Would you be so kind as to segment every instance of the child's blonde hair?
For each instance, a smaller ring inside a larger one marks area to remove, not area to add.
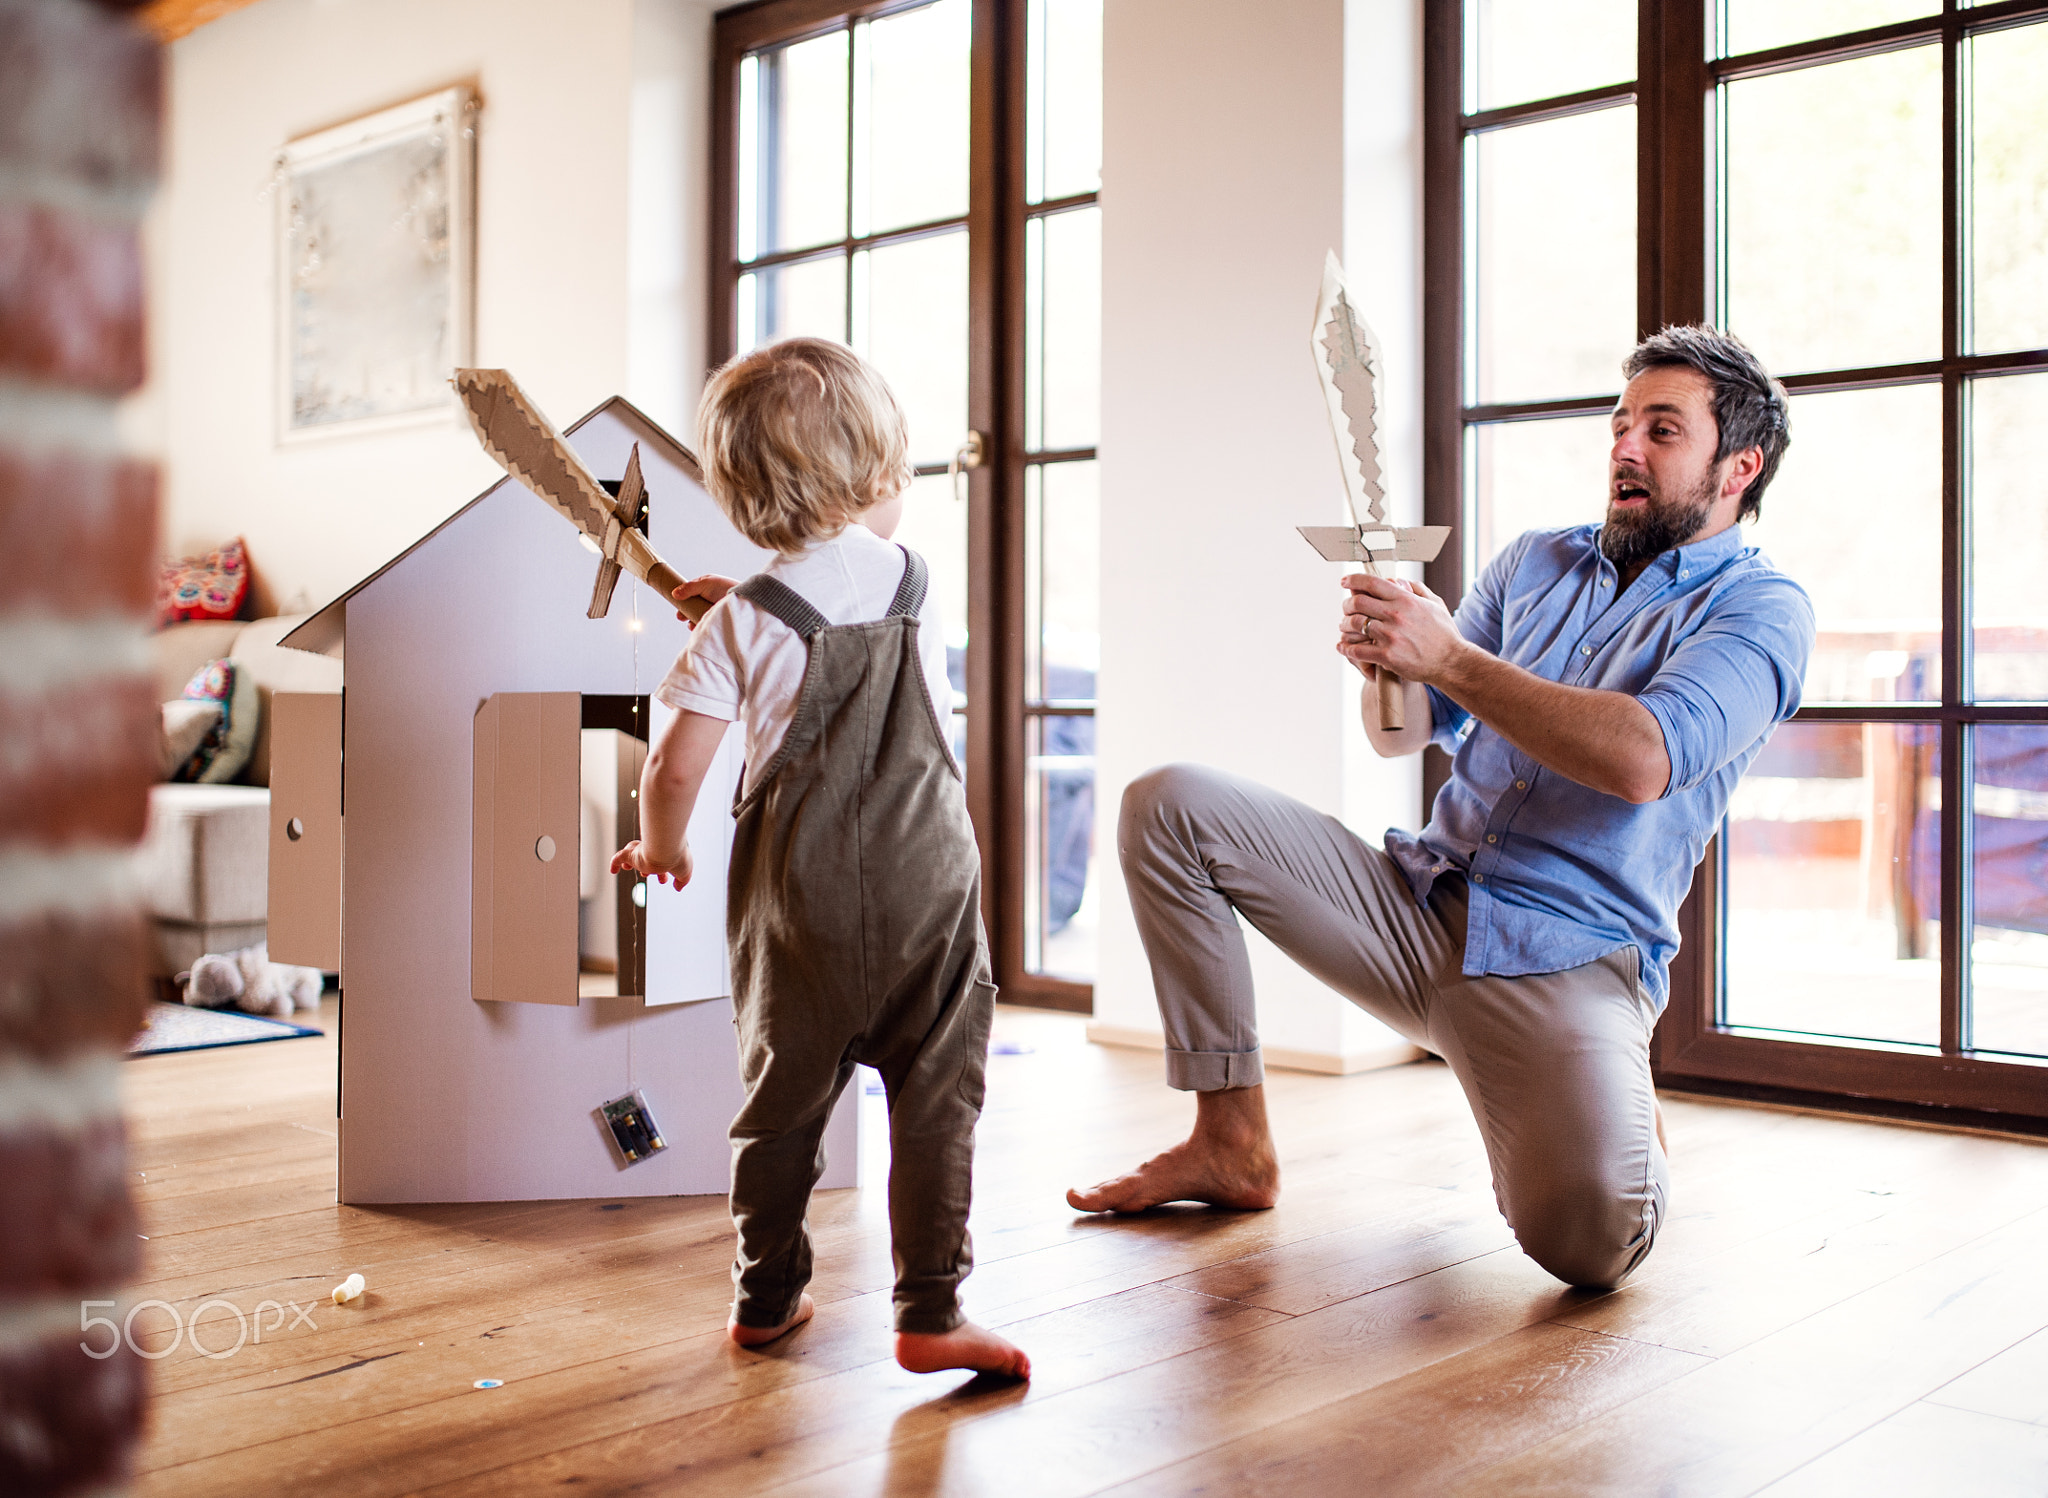
[[[714,373],[703,392],[698,417],[702,464],[709,493],[738,530],[757,545],[783,554],[801,551],[807,542],[837,534],[844,524],[905,487],[911,478],[906,421],[890,389],[875,370],[843,345],[824,339],[796,336],[734,358]]]

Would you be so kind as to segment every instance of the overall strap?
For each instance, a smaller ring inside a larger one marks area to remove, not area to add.
[[[807,642],[830,623],[812,604],[782,582],[764,574],[757,574],[738,584],[733,591],[755,606],[779,620]]]
[[[904,574],[885,618],[896,618],[917,615],[925,598],[928,585],[928,574],[926,564],[920,555],[899,543],[899,550],[903,551],[906,561]]]

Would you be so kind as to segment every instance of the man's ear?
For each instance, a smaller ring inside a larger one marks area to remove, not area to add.
[[[1763,465],[1763,455],[1758,445],[1730,455],[1720,487],[1720,497],[1727,498],[1745,493],[1760,472]]]

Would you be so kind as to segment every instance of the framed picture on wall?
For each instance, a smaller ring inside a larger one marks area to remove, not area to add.
[[[285,442],[454,418],[457,408],[448,380],[455,367],[470,363],[473,319],[475,95],[467,86],[457,86],[291,141],[278,159],[279,439]]]

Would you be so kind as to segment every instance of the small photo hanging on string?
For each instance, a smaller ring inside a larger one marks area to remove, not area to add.
[[[667,1144],[652,1116],[640,1091],[636,1089],[621,1097],[603,1104],[598,1111],[608,1129],[625,1165],[636,1163],[667,1148]]]

